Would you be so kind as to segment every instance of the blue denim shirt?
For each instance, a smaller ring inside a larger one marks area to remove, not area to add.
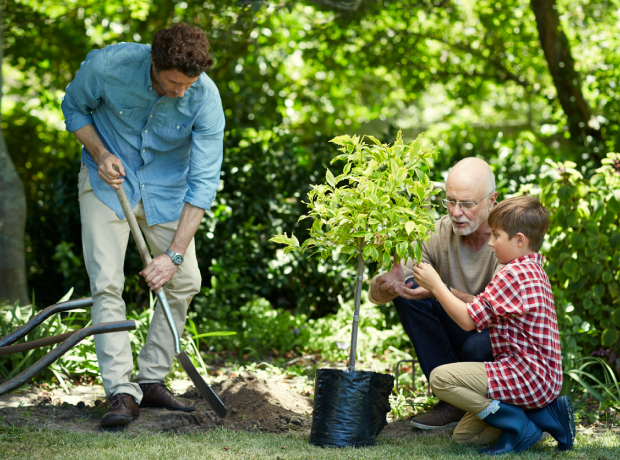
[[[182,98],[159,97],[153,87],[150,74],[151,64],[151,48],[147,44],[122,43],[89,52],[74,79],[68,86],[61,106],[64,114],[67,130],[73,132],[92,123],[107,150],[121,159],[126,171],[124,187],[132,208],[142,199],[148,226],[179,220],[184,202],[209,210],[215,197],[219,182],[223,148],[224,115],[218,90],[212,80],[203,72]],[[81,161],[89,168],[89,178],[95,194],[122,219],[124,215],[114,189],[99,178],[96,163],[83,147]]]

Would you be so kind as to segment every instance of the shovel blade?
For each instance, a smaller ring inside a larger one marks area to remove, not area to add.
[[[220,418],[224,418],[227,413],[227,408],[212,389],[204,380],[195,367],[188,356],[183,350],[175,356],[193,383],[196,389],[206,400],[210,406]]]

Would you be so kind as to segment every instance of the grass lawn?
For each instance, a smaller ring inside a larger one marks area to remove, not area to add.
[[[257,459],[408,459],[431,459],[482,458],[473,447],[460,446],[448,439],[425,437],[401,440],[381,440],[375,447],[358,449],[325,449],[308,445],[308,437],[293,434],[283,435],[229,431],[220,429],[196,435],[139,434],[133,435],[119,433],[111,434],[77,434],[71,432],[8,427],[0,427],[0,459],[78,459],[82,460],[99,459]],[[501,457],[506,458],[535,459],[550,458],[612,460],[620,458],[620,440],[617,433],[608,432],[600,434],[578,434],[575,450],[565,453],[557,453],[553,451],[555,443],[551,438],[540,442],[533,448],[523,454]]]

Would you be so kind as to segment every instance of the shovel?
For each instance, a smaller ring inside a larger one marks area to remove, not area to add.
[[[180,350],[180,341],[176,325],[165,294],[162,287],[154,291],[155,292],[173,336],[175,348],[175,356],[193,383],[198,392],[202,395],[220,418],[224,418],[227,413],[227,409],[216,394],[200,375],[186,353]],[[140,252],[145,268],[151,263],[151,257],[140,229],[125,192],[122,184],[119,184],[119,188],[116,192],[127,220],[129,224],[131,232]],[[119,172],[118,165],[113,165],[114,170]]]

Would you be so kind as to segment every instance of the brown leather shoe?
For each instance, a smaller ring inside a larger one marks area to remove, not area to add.
[[[443,401],[439,401],[430,412],[411,418],[411,425],[416,428],[424,430],[431,430],[456,426],[463,416],[467,412]]]
[[[132,396],[124,393],[116,394],[109,398],[109,411],[101,418],[101,427],[112,427],[126,425],[139,416],[139,409],[138,405]]]
[[[160,407],[172,410],[176,410],[188,412],[194,411],[196,407],[195,402],[185,398],[175,397],[162,381],[157,383],[140,384],[143,394],[143,398],[139,407]]]

